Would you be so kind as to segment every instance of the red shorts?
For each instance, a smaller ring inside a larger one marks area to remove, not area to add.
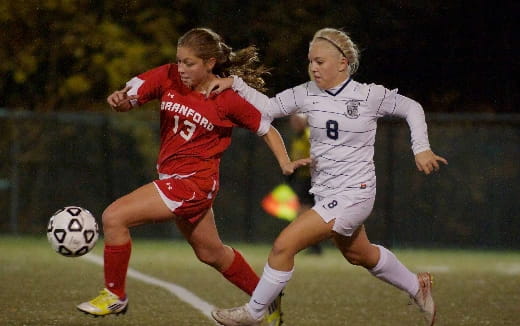
[[[219,188],[218,179],[218,175],[207,177],[199,177],[195,174],[190,175],[160,175],[160,179],[153,181],[157,188],[162,199],[166,205],[175,215],[188,220],[192,223],[197,222],[212,205]]]

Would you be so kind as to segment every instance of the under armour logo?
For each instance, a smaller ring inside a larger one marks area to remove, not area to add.
[[[167,183],[167,186],[168,190],[172,191],[171,190],[173,189],[170,183]]]
[[[173,93],[169,92],[168,92],[167,96],[172,99],[173,99],[175,95]]]

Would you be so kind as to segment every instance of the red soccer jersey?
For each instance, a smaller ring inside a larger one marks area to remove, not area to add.
[[[127,84],[132,87],[128,94],[139,96],[136,104],[140,105],[155,99],[160,99],[160,122],[161,142],[158,160],[158,172],[165,174],[190,174],[195,172],[218,173],[218,166],[222,153],[230,145],[232,128],[238,126],[248,129],[261,135],[268,131],[269,124],[261,118],[261,114],[255,107],[231,90],[227,90],[215,97],[208,99],[202,94],[192,90],[182,83],[176,64],[166,64],[143,73],[130,80]]]

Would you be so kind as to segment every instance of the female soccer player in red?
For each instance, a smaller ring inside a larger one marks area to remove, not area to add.
[[[205,28],[197,28],[189,31],[178,40],[177,63],[163,65],[132,78],[123,89],[113,93],[106,99],[112,108],[118,111],[127,111],[152,100],[160,100],[160,122],[161,142],[157,166],[159,178],[118,199],[106,208],[102,216],[105,246],[104,251],[104,265],[105,287],[97,298],[77,305],[79,310],[92,315],[120,314],[126,311],[128,303],[125,288],[126,275],[131,252],[131,238],[129,228],[137,225],[173,220],[193,249],[199,260],[215,268],[227,279],[245,292],[251,295],[260,279],[239,252],[223,244],[220,239],[215,224],[212,205],[219,188],[219,163],[224,150],[230,145],[232,128],[236,126],[246,128],[262,136],[275,155],[284,174],[291,173],[294,165],[290,162],[281,138],[277,130],[270,126],[270,121],[263,119],[260,112],[231,89],[211,99],[206,99],[204,91],[211,81],[232,71],[259,88],[263,86],[263,68],[254,66],[257,59],[256,48],[250,47],[233,53],[217,33]],[[270,325],[280,325],[280,314],[278,309]]]
[[[331,28],[326,28],[316,32],[310,44],[308,53],[310,81],[282,92],[271,99],[249,87],[239,78],[224,78],[213,82],[207,87],[217,86],[215,93],[230,86],[267,115],[275,118],[300,113],[306,115],[311,129],[312,187],[310,191],[315,197],[315,205],[284,229],[275,241],[260,281],[249,302],[241,307],[229,309],[217,309],[212,314],[217,321],[226,326],[255,326],[260,324],[269,306],[292,277],[296,253],[324,239],[332,238],[343,255],[350,263],[364,267],[374,276],[409,294],[422,311],[428,326],[433,325],[435,320],[435,306],[431,293],[431,277],[429,273],[413,273],[390,251],[382,246],[370,243],[363,224],[372,211],[376,192],[376,178],[373,158],[378,118],[389,115],[405,118],[411,131],[412,147],[417,168],[426,174],[439,169],[440,163],[448,164],[445,159],[435,154],[430,148],[423,109],[420,104],[380,85],[359,83],[351,78],[359,64],[359,55],[357,47],[345,32]]]

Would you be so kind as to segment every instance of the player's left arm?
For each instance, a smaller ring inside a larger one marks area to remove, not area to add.
[[[410,129],[411,134],[412,148],[415,158],[415,162],[418,170],[428,175],[434,171],[438,171],[440,168],[440,163],[448,164],[446,159],[434,153],[430,148],[424,111],[421,105],[417,102],[409,98],[396,93],[394,107],[392,114],[406,119]]]

